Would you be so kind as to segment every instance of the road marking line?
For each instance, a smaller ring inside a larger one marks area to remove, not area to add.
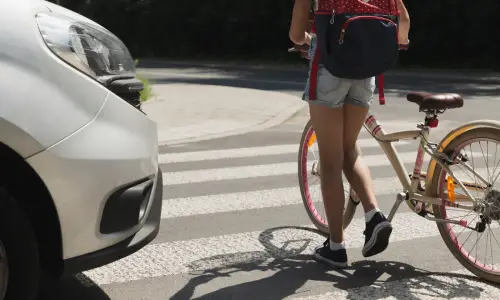
[[[190,240],[148,245],[134,254],[100,268],[85,272],[88,277],[99,285],[186,273],[196,271],[203,271],[221,268],[226,268],[232,265],[245,263],[254,264],[259,264],[273,258],[283,258],[301,253],[306,254],[312,254],[315,247],[322,244],[325,238],[314,231],[306,230],[306,228],[312,229],[312,225],[307,225],[302,228],[295,227],[266,232],[259,231],[203,238]],[[438,236],[439,234],[436,225],[413,213],[400,213],[395,216],[392,223],[394,227],[391,242],[403,241]],[[361,248],[364,243],[364,237],[362,233],[365,228],[365,218],[358,218],[353,220],[345,232],[347,248]]]
[[[212,195],[193,197],[178,198],[163,200],[162,214],[162,218],[172,218],[206,214],[218,213],[275,207],[298,204],[302,203],[301,193],[299,187],[291,187],[289,188],[283,188],[226,194]],[[379,178],[372,180],[376,195],[396,194],[402,191],[402,185],[397,177],[389,177],[385,178]],[[313,197],[320,197],[319,188],[319,181],[316,188],[317,194]]]
[[[163,181],[164,185],[182,184],[210,181],[242,179],[254,177],[275,176],[294,174],[297,174],[297,170],[298,166],[296,162],[288,162],[286,163],[267,164],[247,166],[199,170],[176,172],[167,172],[163,173]],[[385,153],[380,155],[370,155],[364,156],[365,162],[369,167],[390,165]],[[403,163],[409,163],[415,160],[415,152],[403,152],[399,154]]]
[[[211,181],[231,180],[270,176],[277,176],[297,174],[297,162],[289,162],[285,163],[266,164],[234,167],[220,168],[174,172],[167,172],[163,173],[163,184],[166,185],[196,183]],[[390,166],[390,162],[385,154],[378,154],[374,155],[367,155],[363,156],[366,166],[371,167]],[[415,151],[399,152],[399,156],[403,164],[414,164],[416,157]],[[424,158],[422,171],[425,171],[431,156],[427,155]],[[407,169],[409,174],[413,169]],[[476,170],[487,170],[478,168]],[[466,180],[475,180],[470,178]],[[486,175],[486,172],[481,174]],[[461,178],[464,180],[467,178]],[[455,168],[453,171],[456,172]]]
[[[294,162],[289,162],[285,163],[267,164],[236,167],[220,168],[201,170],[196,170],[176,172],[167,172],[163,173],[163,181],[164,185],[182,184],[191,183],[226,180],[243,179],[255,177],[274,176],[297,174],[298,163]],[[385,166],[390,165],[389,161],[384,153],[379,155],[367,155],[363,157],[368,167]],[[401,152],[399,153],[402,163],[414,163],[416,155],[413,151],[410,152]],[[427,156],[424,165],[429,161]]]
[[[277,145],[258,147],[253,147],[230,149],[216,150],[189,152],[159,154],[159,164],[175,163],[198,161],[235,158],[250,157],[254,157],[268,155],[274,155],[295,153],[298,154],[299,148],[298,142],[293,144]],[[370,148],[379,147],[378,142],[372,138],[366,139],[359,139],[358,143],[361,148]],[[407,141],[402,141],[395,145],[411,144]]]
[[[260,190],[254,191],[211,195],[191,197],[175,198],[163,200],[162,213],[162,219],[171,218],[236,211],[248,210],[299,204],[302,202],[300,187],[292,187]],[[372,180],[374,189],[375,195],[395,195],[404,190],[398,177],[394,176],[392,177],[380,177]],[[310,192],[316,201],[321,201],[320,183],[318,178],[309,182],[311,188]],[[471,182],[473,181],[462,172],[456,171],[453,173],[460,179]],[[475,169],[481,175],[486,176],[486,169]],[[464,194],[459,185],[455,186],[457,193]],[[348,183],[344,178],[344,189],[348,189]],[[482,195],[474,192],[473,195],[478,197]]]

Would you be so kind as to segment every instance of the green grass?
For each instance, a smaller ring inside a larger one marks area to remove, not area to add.
[[[144,89],[140,94],[140,99],[143,103],[149,100],[154,97],[154,93],[152,91],[152,85],[149,80],[139,75],[137,75],[137,77],[144,85]]]
[[[146,78],[139,75],[136,75],[137,78],[143,83],[144,87],[143,91],[140,94],[140,101],[143,103],[149,100],[155,96],[152,90],[152,83]],[[135,60],[135,61],[136,66],[139,62],[139,60]]]

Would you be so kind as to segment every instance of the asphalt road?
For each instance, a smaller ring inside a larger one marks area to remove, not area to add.
[[[137,253],[116,263],[72,277],[64,278],[57,286],[46,284],[41,299],[107,300],[224,299],[485,299],[500,298],[499,287],[480,281],[461,266],[445,246],[434,224],[419,217],[403,205],[393,222],[395,228],[390,247],[385,252],[366,261],[361,255],[364,224],[362,213],[358,212],[346,235],[351,267],[344,271],[335,271],[313,261],[310,255],[313,248],[324,241],[324,237],[312,229],[298,191],[297,170],[297,151],[301,133],[308,116],[306,109],[285,123],[270,129],[232,137],[162,148],[161,162],[165,180],[163,217],[161,231],[153,243]],[[433,82],[423,78],[409,76],[405,78],[392,77],[387,79],[387,106],[373,105],[373,111],[386,130],[412,129],[422,118],[415,105],[407,102],[402,96],[406,90],[449,91],[453,88],[466,96],[465,108],[445,112],[440,121],[440,126],[430,137],[436,141],[452,128],[473,119],[498,119],[500,105],[499,92],[495,83],[458,83],[454,80],[441,79]],[[148,77],[161,81],[173,81],[275,90],[300,96],[304,77],[302,72],[269,70],[253,71],[232,69],[170,68],[147,69]],[[366,133],[362,133],[363,153],[372,173],[375,188],[382,210],[388,212],[400,187],[388,162]],[[416,143],[396,146],[409,171]],[[495,266],[500,258],[500,244],[491,256]]]

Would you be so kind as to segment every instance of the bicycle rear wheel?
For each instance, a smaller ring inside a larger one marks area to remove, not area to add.
[[[500,130],[489,128],[478,128],[463,133],[455,137],[443,151],[449,155],[453,161],[459,154],[467,155],[468,163],[474,170],[475,174],[457,162],[449,167],[460,182],[472,182],[473,187],[467,187],[468,192],[486,208],[485,213],[480,213],[447,206],[433,205],[433,211],[437,219],[467,221],[469,227],[463,227],[459,225],[448,223],[437,223],[440,234],[446,245],[461,265],[480,278],[495,283],[500,283],[500,184],[495,184],[500,174]],[[451,191],[455,196],[455,203],[472,204],[458,185],[449,187],[447,181],[449,174],[437,163],[430,183],[426,191],[428,197],[448,199]],[[490,187],[481,182],[477,173],[489,182]],[[481,260],[480,256],[485,256]]]
[[[323,233],[328,235],[328,224],[324,208],[320,184],[319,153],[317,146],[316,138],[313,126],[310,119],[304,129],[302,134],[298,156],[298,175],[299,183],[303,204],[310,219],[317,229]],[[348,227],[352,220],[359,202],[347,179],[343,175],[343,181],[345,197],[344,199],[346,203],[344,211],[343,222],[344,229]]]

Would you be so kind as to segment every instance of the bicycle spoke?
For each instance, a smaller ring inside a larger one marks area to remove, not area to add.
[[[475,172],[474,162],[473,153],[471,146],[470,144],[469,147],[471,154],[472,160],[472,164],[473,172]],[[477,179],[475,175],[474,177],[474,181],[475,185],[479,184],[477,183]],[[476,192],[476,196],[478,196],[477,194],[477,190]]]
[[[492,235],[494,238],[494,235],[492,231],[490,226],[488,224],[488,232],[491,232],[491,235],[489,235],[490,246],[491,250],[491,254],[492,266],[494,266],[494,264],[495,266],[494,261],[492,240]],[[499,247],[500,249],[500,246]]]
[[[500,159],[499,159],[495,166],[493,173],[494,174],[498,168],[500,164]],[[498,147],[498,145],[496,145],[495,152],[495,158],[496,158]],[[493,178],[494,177],[490,178],[493,179]]]
[[[458,237],[467,229],[466,227],[462,227],[462,231],[457,235],[456,236],[456,237],[458,241]],[[455,224],[454,223],[452,228],[450,228],[450,232],[453,227],[458,226]],[[478,216],[475,216],[473,220],[470,222],[472,223]],[[466,241],[464,243],[468,240],[467,238]]]
[[[470,194],[474,195],[478,205],[483,208],[479,211],[468,211],[460,208],[442,207],[436,216],[441,216],[446,219],[459,221],[468,220],[466,227],[456,224],[443,224],[453,245],[457,249],[457,253],[470,264],[461,263],[465,266],[469,266],[469,270],[476,270],[482,274],[489,274],[500,281],[500,271],[494,259],[500,255],[500,239],[496,237],[500,222],[500,189],[496,186],[496,182],[500,176],[500,159],[498,159],[498,145],[500,141],[499,137],[491,138],[466,139],[462,144],[453,146],[453,153],[449,158],[455,162],[458,152],[467,157],[467,161],[458,160],[459,163],[452,165],[448,173],[453,172],[456,181],[471,180],[465,186]],[[446,196],[448,175],[446,170],[442,169],[439,181],[440,197]],[[459,204],[466,202],[459,197],[460,193],[455,187],[455,201]],[[481,156],[476,159],[475,155]],[[476,190],[473,194],[471,190]]]
[[[479,144],[483,158],[486,164],[488,166],[486,157],[485,157],[482,145],[481,146],[481,142],[479,142]],[[487,166],[487,171],[488,174],[487,175],[489,179],[489,170]]]
[[[495,235],[493,233],[492,235],[495,240],[498,247],[500,248],[500,244],[497,239]],[[491,232],[493,232],[490,225],[488,224],[487,226]]]
[[[487,230],[486,233],[486,240],[485,255],[485,261],[484,265],[486,266],[487,262],[488,250],[489,234],[489,230]]]

